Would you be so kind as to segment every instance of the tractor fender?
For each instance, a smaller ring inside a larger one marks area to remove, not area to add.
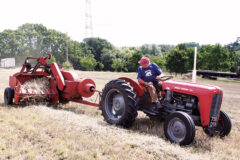
[[[136,97],[140,97],[143,96],[144,92],[144,87],[140,85],[140,84],[133,80],[129,78],[125,77],[121,77],[117,79],[119,79],[125,80],[127,82],[133,87],[134,92],[136,92]]]

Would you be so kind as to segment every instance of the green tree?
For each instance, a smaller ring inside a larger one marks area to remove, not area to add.
[[[170,51],[166,58],[166,67],[170,72],[181,73],[181,74],[187,71],[187,62],[188,58],[185,44],[179,44],[174,50]]]
[[[69,58],[73,65],[74,69],[85,69],[87,68],[82,68],[80,64],[80,61],[82,57],[94,57],[93,53],[92,55],[91,52],[91,51],[88,45],[84,43],[80,43],[76,41],[70,41],[69,44]]]
[[[82,68],[89,71],[93,71],[95,67],[97,64],[96,59],[95,61],[94,57],[84,57],[80,59],[80,64]]]
[[[222,47],[220,44],[215,44],[217,45],[206,45],[201,47],[200,50],[199,55],[200,53],[202,57],[201,58],[201,68],[203,69],[219,71],[229,71],[231,66],[230,63],[230,54],[227,48]]]
[[[29,52],[26,47],[24,39],[24,35],[23,33],[19,31],[9,30],[4,30],[4,31],[0,33],[0,48],[1,58],[10,58],[15,57],[16,59],[16,64],[22,64],[23,58],[24,60],[26,56],[29,56]]]
[[[165,58],[156,56],[147,56],[149,57],[151,62],[156,63],[163,71],[165,69],[165,65],[166,61],[165,63]]]
[[[161,53],[161,47],[156,45],[157,44],[144,44],[146,45],[142,45],[140,48],[142,53],[146,55],[148,54],[156,56],[162,56]]]
[[[98,71],[99,70],[102,71],[104,67],[104,66],[105,65],[100,62],[98,62],[96,67]]]
[[[129,71],[136,72],[138,67],[139,67],[138,61],[140,60],[143,55],[141,51],[137,50],[131,55],[131,56],[128,61],[127,65],[127,69],[128,67]]]
[[[185,43],[186,48],[194,48],[195,47],[200,48],[200,47],[199,43],[193,42],[187,42],[189,43]]]
[[[230,65],[231,66],[230,71],[235,72],[237,71],[237,66],[240,65],[240,41],[239,37],[236,41],[225,46],[229,51]]]
[[[71,39],[64,34],[53,30],[48,30],[47,28],[40,24],[28,24],[28,23],[21,26],[16,30],[6,30],[0,33],[0,48],[1,56],[4,57],[15,57],[16,59],[16,63],[18,64],[22,64],[23,58],[24,60],[26,56],[31,56],[40,57],[45,56],[49,53],[50,53],[55,56],[56,60],[58,63],[62,63],[66,61],[66,39]]]
[[[64,62],[63,64],[63,68],[68,69],[72,69],[73,67],[71,63],[69,62]]]
[[[113,50],[105,49],[103,49],[103,53],[102,53],[100,61],[104,66],[104,70],[112,70],[111,66],[113,63],[113,59],[117,58],[116,57],[115,52],[114,54]]]
[[[111,43],[104,39],[98,38],[87,38],[83,40],[84,42],[85,43],[90,47],[91,51],[91,52],[94,56],[97,61],[101,61],[102,54],[104,53],[104,50],[110,50],[114,49],[114,47]]]
[[[120,71],[118,70],[122,71],[122,69],[123,69],[125,65],[125,61],[124,60],[119,58],[115,58],[114,60],[113,58],[113,64],[110,66],[116,71]]]

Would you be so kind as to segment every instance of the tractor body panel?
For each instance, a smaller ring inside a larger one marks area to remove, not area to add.
[[[201,123],[202,126],[206,126],[209,125],[211,117],[210,112],[211,112],[211,108],[213,108],[212,114],[214,114],[214,117],[216,117],[216,114],[219,115],[221,106],[222,98],[217,100],[218,101],[214,100],[215,95],[221,95],[224,93],[223,92],[220,88],[216,86],[206,85],[201,84],[191,83],[176,81],[165,81],[167,82],[163,82],[162,90],[170,90],[174,92],[181,93],[189,95],[192,95],[198,98],[199,102],[199,108]],[[218,112],[216,113],[213,112]]]
[[[216,123],[216,118],[219,118],[220,111],[222,99],[223,92],[219,87],[210,85],[191,83],[178,81],[174,81],[171,80],[162,82],[162,91],[164,92],[168,90],[174,92],[193,96],[197,97],[199,104],[199,108],[201,125],[204,126],[208,126],[208,125]],[[122,79],[129,83],[133,88],[136,93],[136,97],[141,98],[144,94],[144,89],[140,84],[130,78],[122,77],[118,79]],[[219,95],[220,98],[216,98],[216,95]]]

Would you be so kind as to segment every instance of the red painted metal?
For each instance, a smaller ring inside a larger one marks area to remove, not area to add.
[[[23,88],[22,85],[26,82],[35,79],[44,77],[48,77],[50,84],[50,88],[42,91],[41,96],[43,97],[52,104],[57,104],[60,98],[64,98],[64,100],[90,105],[98,107],[100,104],[90,102],[83,100],[83,96],[87,98],[92,96],[96,92],[102,92],[97,90],[96,91],[96,86],[93,80],[89,79],[82,78],[78,78],[76,74],[66,71],[60,70],[59,66],[54,62],[49,65],[47,64],[47,60],[51,57],[49,54],[46,58],[38,57],[27,57],[20,72],[16,73],[12,76],[10,76],[9,81],[9,85],[14,91],[14,103],[17,104],[24,101],[26,102],[38,94],[34,90]],[[34,59],[38,62],[35,66],[31,66],[28,59]]]
[[[99,104],[98,103],[94,103],[84,100],[71,100],[74,102],[84,104],[93,106],[98,107],[99,107]]]
[[[169,90],[175,92],[191,95],[192,95],[198,98],[199,103],[200,117],[202,126],[206,126],[209,124],[210,120],[209,116],[210,114],[212,99],[215,94],[223,94],[223,92],[219,87],[215,86],[202,84],[190,83],[178,81],[174,81],[168,80],[170,81],[163,81],[162,84],[162,90],[164,91]],[[129,78],[123,77],[122,77],[118,79],[122,79],[130,83],[137,95],[137,97],[141,97],[144,93],[144,89],[140,84]]]
[[[57,84],[54,80],[54,78],[51,78],[50,80],[50,84],[51,88],[54,92],[56,94],[52,94],[51,96],[50,103],[53,104],[57,104],[57,103],[59,99],[59,94],[57,88]]]
[[[75,74],[71,72],[67,71],[65,71],[61,70],[61,72],[63,76],[64,80],[77,81],[78,80],[78,76]]]
[[[95,92],[96,85],[95,84],[93,80],[89,79],[80,79],[79,82],[77,89],[78,87],[78,93],[83,97],[91,97]]]
[[[63,77],[58,66],[54,61],[53,63],[52,63],[50,68],[54,78],[55,78],[57,82],[57,86],[59,90],[63,91],[63,90],[65,86],[64,78]]]
[[[198,98],[199,103],[200,117],[202,126],[206,126],[208,125],[210,120],[209,117],[210,112],[211,108],[212,98],[215,94],[223,94],[223,92],[219,87],[210,85],[191,83],[176,81],[164,81],[162,87],[163,90],[171,90],[171,91],[185,94],[192,95]]]

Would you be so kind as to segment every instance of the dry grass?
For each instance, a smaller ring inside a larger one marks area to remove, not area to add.
[[[240,100],[240,83],[227,80],[212,81],[199,79],[200,83],[214,84],[220,86],[224,91],[223,110],[229,114],[233,122],[233,126],[231,134],[223,140],[218,138],[209,138],[205,135],[200,127],[197,127],[196,136],[194,142],[190,146],[182,147],[170,143],[165,139],[163,131],[163,123],[151,121],[141,111],[132,128],[128,130],[114,126],[111,126],[104,122],[99,110],[93,107],[72,103],[65,105],[59,105],[58,108],[49,108],[45,106],[9,107],[3,105],[3,93],[4,89],[8,84],[8,76],[19,70],[8,70],[0,69],[0,74],[5,76],[0,81],[0,153],[0,159],[84,159],[137,159],[176,159],[180,160],[185,159],[211,159],[224,160],[228,159],[235,160],[240,159],[240,112],[239,108]],[[118,77],[125,76],[132,78],[136,77],[135,73],[88,72],[87,72],[74,71],[81,77],[93,78],[97,85],[97,89],[102,89],[106,83],[110,80]],[[181,77],[176,77],[176,79],[181,79]],[[94,101],[94,96],[90,100]]]

